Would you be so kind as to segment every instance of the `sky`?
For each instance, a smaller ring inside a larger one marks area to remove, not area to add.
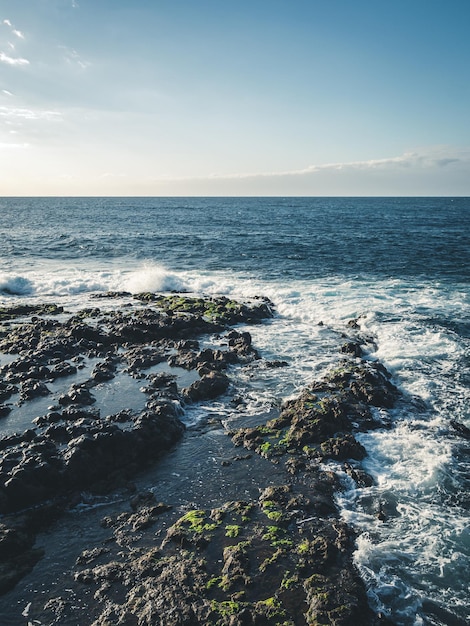
[[[0,196],[450,196],[470,196],[470,0],[236,0],[0,0]]]

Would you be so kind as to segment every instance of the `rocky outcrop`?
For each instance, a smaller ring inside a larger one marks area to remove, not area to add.
[[[367,453],[354,437],[353,432],[388,426],[383,415],[374,409],[379,408],[391,408],[399,397],[399,391],[391,381],[390,375],[380,363],[351,359],[342,361],[338,367],[332,370],[321,380],[315,382],[301,393],[299,397],[284,404],[278,417],[259,426],[239,430],[233,433],[233,440],[236,445],[242,445],[269,458],[287,458],[290,467],[296,467],[312,459],[319,462],[328,459],[342,460],[351,459],[361,460]]]
[[[230,481],[231,465],[241,459],[253,465],[260,497],[230,500],[212,509],[204,502],[172,506],[158,501],[152,492],[133,494],[129,510],[102,519],[102,527],[111,534],[102,546],[84,549],[75,566],[75,588],[86,587],[86,598],[93,598],[88,620],[92,626],[126,625],[131,626],[316,626],[387,626],[389,622],[369,609],[365,587],[353,564],[354,534],[339,518],[333,494],[342,487],[335,473],[321,464],[333,460],[360,486],[372,485],[372,479],[357,464],[368,453],[355,437],[358,431],[387,426],[387,412],[400,396],[387,371],[380,364],[363,358],[365,347],[355,323],[346,334],[338,366],[281,407],[277,416],[259,425],[230,432],[227,445],[233,448],[232,460],[221,463],[226,472],[222,485]],[[0,490],[0,593],[9,590],[43,555],[34,542],[37,531],[47,526],[83,490],[105,492],[122,485],[172,447],[185,430],[179,415],[185,404],[217,397],[230,389],[230,367],[260,359],[248,333],[229,328],[232,322],[257,322],[271,313],[271,305],[263,299],[248,308],[223,298],[209,299],[143,294],[138,299],[148,304],[135,310],[117,310],[104,313],[95,307],[64,320],[39,320],[11,325],[2,335],[0,349],[19,357],[2,368],[4,402],[16,397],[25,403],[50,391],[50,382],[79,373],[86,360],[94,359],[89,376],[54,397],[48,413],[34,419],[35,428],[1,439]],[[102,416],[97,398],[99,387],[123,374],[142,381],[145,409],[137,411],[124,406],[115,414]],[[44,612],[56,623],[74,623],[73,607],[61,596],[45,601]],[[172,372],[146,370],[162,363],[194,372],[198,379],[181,390]],[[218,338],[219,348],[201,348],[201,336],[207,333]],[[275,361],[265,367],[287,367],[287,363]],[[235,447],[244,446],[250,453],[240,456]],[[277,472],[277,483],[272,482],[273,463]]]
[[[96,590],[94,596],[106,601],[101,615],[93,622],[93,626],[103,626],[110,623],[169,626],[199,624],[238,625],[293,625],[322,624],[341,625],[382,623],[369,609],[363,584],[349,562],[353,538],[346,526],[333,518],[320,518],[314,501],[299,489],[286,486],[264,489],[257,502],[234,501],[214,510],[189,510],[169,528],[161,544],[140,552],[136,558],[123,561],[119,559],[77,571],[76,580]],[[121,603],[109,599],[117,595],[126,599]]]
[[[372,485],[372,479],[356,464],[367,452],[354,436],[356,431],[387,426],[382,409],[391,408],[400,395],[386,370],[378,363],[359,360],[358,351],[340,351],[351,356],[302,392],[299,397],[285,403],[278,417],[258,426],[231,432],[232,442],[257,453],[256,473],[260,494],[259,499],[230,501],[217,508],[186,508],[168,527],[168,520],[155,535],[161,538],[140,548],[133,547],[133,557],[123,559],[119,554],[76,570],[76,581],[90,588],[102,607],[92,626],[106,626],[111,623],[145,626],[185,626],[213,624],[220,626],[308,626],[326,624],[333,626],[375,626],[392,624],[384,617],[373,613],[369,607],[365,587],[352,563],[355,535],[339,518],[333,495],[342,487],[335,473],[322,467],[322,462],[334,459],[359,486]],[[134,512],[106,522],[120,546],[132,542]],[[267,487],[273,462],[283,470],[284,481]],[[159,516],[145,517],[146,505],[143,517],[158,527]]]
[[[0,438],[0,514],[7,515],[0,530],[0,592],[9,588],[41,555],[32,548],[34,541],[34,523],[39,511],[59,502],[62,508],[82,490],[106,491],[117,487],[154,462],[180,439],[185,429],[180,419],[184,404],[218,396],[226,391],[229,385],[228,366],[239,362],[239,344],[224,350],[198,350],[198,338],[205,333],[229,333],[231,323],[250,320],[259,321],[271,312],[267,301],[260,300],[246,306],[227,299],[189,299],[179,296],[161,297],[138,297],[139,305],[135,310],[101,312],[99,308],[88,309],[71,316],[62,315],[62,320],[36,318],[9,322],[0,332],[0,350],[18,357],[0,368],[0,401],[6,402],[16,398],[17,404],[25,404],[36,398],[51,396],[51,405],[46,415],[38,415],[34,420],[35,427],[16,435]],[[147,378],[143,410],[135,411],[123,405],[119,413],[103,416],[96,405],[95,388],[115,378],[119,371],[137,378]],[[145,373],[146,368],[167,360],[174,354],[186,357],[185,367],[199,371],[199,379],[185,390],[178,389],[174,380]],[[56,380],[77,375],[87,359],[99,359],[84,382],[73,382],[66,392],[54,397],[49,385]],[[2,311],[3,319],[14,319],[29,313],[64,313],[55,306],[26,307]],[[28,532],[18,531],[15,525],[19,515],[27,520]],[[3,403],[0,413],[6,416],[16,405]],[[14,551],[19,562],[18,567],[12,565],[10,556]],[[249,359],[254,350],[245,349],[242,359]],[[244,333],[243,346],[251,343],[248,333]],[[142,307],[141,300],[151,303]]]

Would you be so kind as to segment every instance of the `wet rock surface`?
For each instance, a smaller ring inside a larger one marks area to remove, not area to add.
[[[222,432],[224,455],[212,477],[222,492],[215,505],[203,487],[180,500],[168,491],[168,501],[160,501],[151,490],[130,494],[119,512],[103,517],[100,524],[107,537],[100,547],[86,547],[75,562],[72,581],[67,581],[77,597],[87,597],[86,622],[76,616],[74,603],[60,595],[45,600],[40,617],[43,624],[71,624],[149,626],[211,625],[215,626],[302,625],[373,626],[391,623],[370,610],[364,585],[352,562],[355,535],[339,518],[333,494],[342,488],[338,476],[324,463],[332,460],[361,487],[374,482],[357,464],[368,453],[353,436],[359,431],[387,427],[387,412],[400,396],[382,365],[362,358],[369,339],[360,337],[358,324],[351,323],[336,368],[314,383],[261,424]],[[11,573],[14,558],[25,555],[14,576],[1,576],[5,592],[42,557],[34,543],[35,533],[53,520],[82,489],[104,492],[129,486],[129,480],[158,459],[182,437],[200,439],[213,428],[222,429],[220,423],[202,425],[199,432],[184,433],[177,406],[223,395],[230,389],[230,366],[260,359],[248,333],[227,327],[235,322],[256,323],[271,315],[271,304],[264,300],[237,310],[237,304],[224,298],[204,304],[204,299],[142,294],[139,299],[150,307],[135,312],[117,311],[103,315],[98,309],[64,322],[46,322],[47,338],[32,324],[30,336],[22,323],[3,336],[0,350],[14,352],[19,343],[19,371],[10,363],[2,371],[6,384],[21,385],[23,372],[38,372],[37,380],[49,384],[43,368],[85,357],[100,359],[85,383],[72,384],[35,428],[0,440],[2,455],[0,502],[4,524],[0,529],[0,560]],[[144,411],[124,409],[103,419],[93,400],[100,382],[112,380],[121,367],[138,380],[147,399]],[[170,372],[145,373],[145,369],[164,363],[198,373],[196,381],[181,389]],[[222,348],[201,348],[200,339],[204,333],[219,337]],[[31,503],[39,513],[35,521],[31,516]],[[286,367],[285,362],[276,362],[270,367]],[[15,479],[15,490],[6,484]],[[117,300],[122,294],[108,294]]]
[[[38,415],[33,421],[35,427],[0,439],[0,512],[2,519],[0,530],[0,591],[7,590],[34,566],[41,553],[33,548],[35,533],[44,527],[42,511],[64,509],[82,491],[106,492],[123,485],[138,472],[151,465],[180,439],[185,429],[179,415],[185,403],[216,397],[227,390],[230,378],[220,370],[239,361],[238,346],[227,350],[228,357],[218,358],[212,350],[198,351],[198,337],[214,333],[227,334],[232,323],[251,320],[258,322],[271,313],[269,302],[261,299],[251,305],[239,304],[225,298],[188,300],[178,296],[151,297],[137,297],[151,304],[128,311],[116,310],[103,312],[97,307],[66,316],[61,308],[52,305],[36,307],[24,306],[2,311],[2,319],[10,320],[0,331],[0,352],[17,356],[0,368],[0,394],[3,402],[12,400],[17,394],[16,406],[25,405],[35,399],[52,395],[50,383],[76,375],[81,363],[87,359],[98,360],[87,379],[81,383],[72,382],[67,391],[58,396],[46,415]],[[95,391],[99,385],[113,379],[120,368],[136,378],[146,378],[145,369],[182,353],[192,355],[187,369],[198,369],[199,380],[187,389],[178,389],[175,382],[149,375],[144,409],[140,411],[123,408],[118,413],[103,416],[96,405]],[[20,317],[31,313],[62,314],[60,319],[34,317],[27,321]],[[7,415],[16,407],[12,402],[2,405],[2,414]],[[245,349],[243,357],[247,359],[249,350]]]
[[[362,460],[367,453],[354,437],[353,432],[388,426],[384,416],[373,409],[393,407],[400,394],[398,390],[390,380],[390,376],[381,364],[357,359],[342,360],[338,367],[330,371],[323,380],[317,381],[301,393],[299,397],[284,404],[279,416],[263,425],[239,430],[232,435],[234,443],[255,451],[269,458],[284,460],[291,467],[303,465],[309,460],[323,461],[330,459],[342,461],[348,459]]]

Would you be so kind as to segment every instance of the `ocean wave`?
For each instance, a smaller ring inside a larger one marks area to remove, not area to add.
[[[182,292],[189,291],[190,287],[189,283],[176,273],[171,272],[162,266],[147,264],[142,267],[132,272],[124,281],[124,289],[132,293],[178,291]]]
[[[10,276],[0,275],[0,293],[7,295],[29,295],[35,293],[35,288],[33,282],[27,278],[22,276]]]
[[[167,270],[161,266],[149,265],[132,269],[90,266],[75,267],[68,265],[51,263],[46,265],[42,264],[31,269],[22,270],[20,275],[6,272],[0,275],[0,295],[21,297],[32,296],[39,298],[77,296],[100,292],[117,290],[135,293],[147,291],[189,291],[192,287],[183,277]]]

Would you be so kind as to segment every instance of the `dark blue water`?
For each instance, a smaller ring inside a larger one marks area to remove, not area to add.
[[[422,277],[468,281],[470,276],[470,200],[465,198],[288,198],[284,199],[266,198],[167,198],[120,198],[94,199],[93,198],[0,199],[0,249],[9,261],[39,258],[70,260],[76,258],[128,259],[132,261],[156,258],[173,269],[182,270],[189,266],[209,270],[234,270],[248,273],[264,272],[265,277],[308,277],[313,272],[317,275],[366,275],[382,277]]]

